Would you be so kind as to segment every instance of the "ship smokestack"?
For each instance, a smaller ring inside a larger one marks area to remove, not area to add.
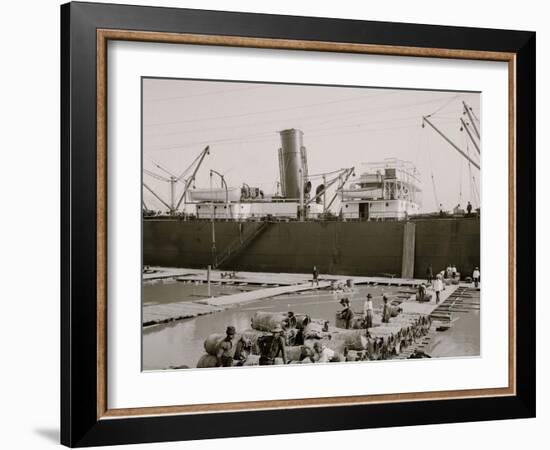
[[[307,156],[306,149],[303,145],[303,131],[296,129],[288,129],[280,131],[281,141],[281,148],[279,148],[279,165],[280,171],[281,193],[283,197],[291,199],[299,199],[301,190],[300,180],[308,180]],[[300,168],[302,172],[300,175]]]

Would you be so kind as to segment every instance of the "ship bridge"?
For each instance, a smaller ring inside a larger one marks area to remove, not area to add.
[[[341,190],[342,206],[342,218],[352,220],[380,220],[389,219],[400,220],[405,219],[412,215],[418,214],[421,203],[420,175],[412,162],[391,158],[380,162],[366,163],[362,164],[364,172],[360,175],[358,179],[345,188]]]

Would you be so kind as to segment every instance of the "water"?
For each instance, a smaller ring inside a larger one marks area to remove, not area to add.
[[[143,305],[148,305],[175,302],[187,301],[191,302],[208,297],[208,288],[206,283],[180,282],[173,279],[159,280],[143,283],[142,292]],[[253,290],[260,288],[259,286],[216,285],[212,283],[211,288],[211,296],[217,296],[226,295]]]
[[[168,369],[172,367],[188,366],[193,369],[204,352],[203,342],[211,333],[223,333],[228,325],[234,325],[239,332],[250,329],[250,320],[255,311],[260,311],[305,313],[315,318],[327,320],[334,324],[336,310],[340,310],[339,297],[326,291],[320,290],[281,296],[257,301],[216,313],[166,324],[148,327],[143,330],[143,370]],[[449,330],[436,333],[424,351],[433,357],[479,356],[480,352],[480,312],[473,310],[466,313],[453,313],[453,318],[457,319]],[[177,301],[194,301],[207,295],[207,286],[164,281],[166,282],[146,285],[143,289],[143,304],[162,303]],[[368,291],[374,296],[373,303],[375,308],[381,307],[382,302],[381,297],[382,293],[395,294],[409,289],[405,287],[370,286],[355,286],[353,294],[349,296],[352,309],[358,312],[362,311],[365,298]],[[222,286],[212,286],[214,296],[260,288],[248,286]],[[466,300],[473,303],[479,302],[479,293],[473,292],[473,298]]]
[[[233,325],[238,330],[250,329],[250,319],[256,311],[305,313],[315,318],[327,320],[334,324],[336,310],[340,310],[339,297],[325,291],[312,291],[299,294],[286,295],[268,299],[264,299],[217,313],[146,328],[143,331],[143,370],[164,369],[181,366],[196,367],[197,362],[204,353],[203,341],[212,333],[223,333],[228,325]],[[199,295],[201,286],[177,284],[160,284],[149,286],[143,297],[145,302],[152,302],[153,298],[158,299],[178,298],[183,300],[183,295]],[[370,292],[374,297],[373,302],[375,308],[383,303],[380,297],[383,293],[394,294],[406,288],[373,286],[356,286],[352,295],[348,295],[352,309],[357,312],[362,311],[366,293]],[[197,299],[191,296],[190,301]],[[159,293],[157,298],[157,288]]]
[[[468,312],[454,312],[452,317],[456,320],[451,328],[445,331],[436,333],[434,337],[426,347],[425,352],[434,357],[447,357],[476,356],[480,355],[480,310],[472,310]],[[479,291],[470,291],[469,294],[473,296],[465,301],[479,304]],[[459,304],[456,309],[460,309]]]

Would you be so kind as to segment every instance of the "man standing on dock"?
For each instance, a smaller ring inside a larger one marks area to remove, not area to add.
[[[318,287],[319,285],[319,278],[318,280],[319,274],[318,270],[315,265],[313,268],[312,275],[312,287],[315,283]]]
[[[388,298],[384,293],[383,295],[383,299],[384,303],[382,315],[382,322],[384,323],[388,323],[390,322],[391,312],[391,308],[389,304],[388,303]]]
[[[372,297],[371,293],[367,293],[367,298],[364,304],[364,309],[365,327],[367,330],[373,326],[373,308]]]
[[[432,266],[433,265],[429,264],[426,271],[427,284],[430,285],[431,285],[433,277],[433,271]]]
[[[354,318],[354,314],[352,310],[351,311],[350,303],[348,298],[343,298],[340,303],[341,303],[344,308],[340,313],[340,318],[344,321],[345,325],[345,329],[350,329],[352,320]]]
[[[217,367],[233,367],[233,356],[231,351],[233,346],[233,340],[236,333],[235,327],[229,325],[226,330],[226,337],[218,344],[217,355]]]
[[[438,274],[435,280],[434,281],[433,286],[436,296],[436,304],[438,304],[440,300],[440,293],[443,289],[444,288],[442,279],[441,274]]]
[[[479,284],[480,278],[480,274],[479,267],[476,266],[473,272],[472,277],[474,282],[475,288],[477,288]]]

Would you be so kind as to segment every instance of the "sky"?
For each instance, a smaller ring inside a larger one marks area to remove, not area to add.
[[[166,171],[178,176],[188,167],[207,144],[211,153],[206,157],[197,174],[196,188],[210,187],[209,170],[213,169],[223,174],[229,186],[239,187],[244,182],[252,186],[258,186],[267,194],[276,192],[279,175],[277,150],[280,146],[279,130],[296,127],[304,132],[304,145],[307,149],[309,173],[316,174],[354,166],[357,177],[363,172],[362,164],[396,158],[413,162],[420,174],[422,212],[436,211],[438,202],[449,210],[459,203],[465,205],[469,199],[477,208],[480,172],[429,126],[422,127],[422,116],[431,115],[429,120],[475,161],[479,163],[479,155],[465,132],[460,130],[460,118],[468,119],[463,113],[463,100],[471,107],[475,117],[480,118],[480,93],[300,85],[271,84],[238,82],[145,78],[143,82],[143,167],[150,173],[144,173],[144,182],[168,203],[170,194],[169,184],[149,174],[167,176]],[[150,209],[163,209],[160,202],[144,189],[144,200]],[[182,192],[184,184],[178,183],[177,194]]]

